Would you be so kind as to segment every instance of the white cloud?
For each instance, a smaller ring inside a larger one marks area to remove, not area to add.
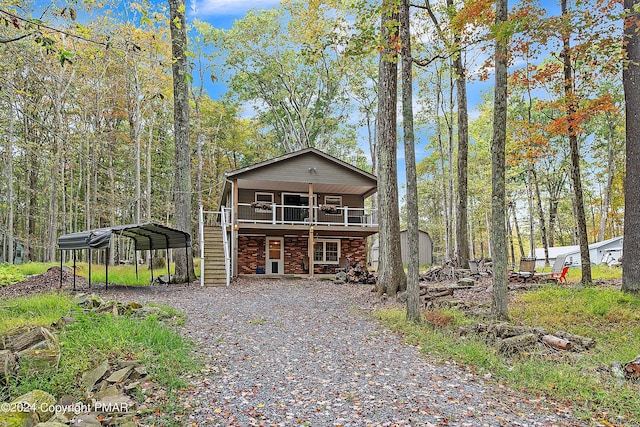
[[[196,17],[200,18],[218,15],[233,15],[231,16],[244,15],[248,10],[255,9],[271,9],[280,3],[280,0],[254,0],[250,1],[240,0],[190,0],[190,4],[192,11],[195,9]]]

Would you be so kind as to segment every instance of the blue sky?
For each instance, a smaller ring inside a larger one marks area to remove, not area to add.
[[[234,20],[243,18],[249,9],[270,9],[278,6],[280,0],[254,0],[250,1],[238,0],[187,0],[188,20],[196,19],[207,22],[218,29],[228,29],[232,27]],[[493,84],[491,80],[487,82],[477,82],[469,85],[468,94],[468,100],[471,111],[470,118],[474,118],[473,107],[480,102],[483,91],[490,90]],[[404,188],[406,181],[404,155],[401,138],[402,129],[399,127],[398,178],[401,199],[405,192]],[[213,99],[219,98],[226,89],[224,83],[218,82],[214,84],[208,78],[204,87]],[[425,146],[427,142],[425,132],[418,132],[416,136],[416,156],[418,163],[427,153]],[[369,155],[369,150],[364,133],[366,129],[362,129],[362,135],[359,141],[362,149]]]
[[[249,9],[270,9],[278,6],[279,0],[187,0],[188,20],[196,19],[207,22],[218,29],[227,29],[231,28],[235,20],[243,18]],[[471,121],[477,116],[476,106],[481,102],[484,93],[492,91],[493,83],[493,77],[483,82],[471,80],[468,84],[468,103]],[[207,79],[204,85],[212,99],[218,99],[226,90],[224,83],[220,82],[213,84]],[[426,132],[419,132],[416,136],[416,152],[418,162],[427,154],[425,148],[426,142]],[[398,154],[398,170],[400,187],[404,185],[405,181],[404,172],[405,166],[401,140],[400,139]],[[549,14],[559,14],[559,0],[540,0]],[[368,153],[368,148],[363,134],[360,142],[364,151]],[[399,140],[403,131],[399,128]],[[400,193],[404,193],[402,187]]]

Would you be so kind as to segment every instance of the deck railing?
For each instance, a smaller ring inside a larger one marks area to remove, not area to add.
[[[377,212],[369,208],[356,208],[345,206],[330,206],[326,205],[314,206],[310,210],[308,206],[286,205],[281,205],[269,203],[239,203],[237,223],[242,223],[290,225],[321,225],[369,227],[377,227]]]

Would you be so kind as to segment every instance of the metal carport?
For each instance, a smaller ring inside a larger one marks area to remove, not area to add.
[[[168,249],[184,247],[187,254],[187,263],[189,259],[188,252],[191,245],[191,237],[189,233],[162,225],[154,223],[144,223],[140,224],[131,224],[97,229],[89,231],[68,234],[60,236],[58,240],[59,251],[73,250],[74,268],[74,291],[75,288],[76,251],[85,249],[89,250],[89,287],[91,283],[91,250],[98,249],[107,249],[107,259],[113,235],[131,238],[134,243],[134,253],[136,269],[136,278],[138,274],[137,251],[142,250]],[[108,288],[108,261],[105,265],[106,274],[105,287]],[[60,286],[62,286],[62,255],[61,258]],[[169,265],[167,261],[167,273],[170,279]],[[153,268],[151,272],[153,280]]]

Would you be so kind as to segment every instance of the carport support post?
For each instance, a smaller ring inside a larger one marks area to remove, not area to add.
[[[60,249],[60,283],[59,287],[62,288],[63,278],[63,272],[62,270],[63,266],[63,262],[62,249]]]
[[[92,260],[92,253],[91,248],[88,248],[88,264],[89,262],[88,271],[88,287],[90,290],[91,286],[91,278]]]
[[[74,248],[73,253],[73,289],[75,292],[76,288],[76,251]]]
[[[105,290],[109,289],[108,288],[108,265],[110,257],[110,249],[108,246],[106,249],[105,269]]]
[[[150,248],[149,247],[150,258],[150,262],[151,278],[151,282],[152,284],[154,280],[153,261],[153,251],[152,253],[153,248],[152,243],[150,238],[149,244]],[[168,263],[168,258],[167,261]]]
[[[138,281],[139,280],[138,275],[138,269],[137,250],[137,245],[134,239],[134,259],[136,275],[136,281]]]

